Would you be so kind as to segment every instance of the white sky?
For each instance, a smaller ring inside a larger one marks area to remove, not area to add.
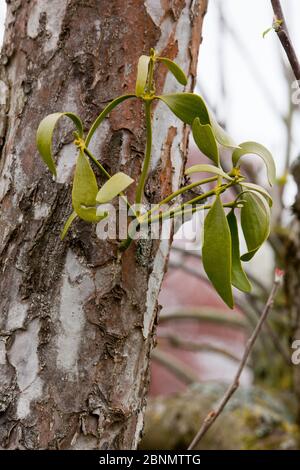
[[[281,63],[283,55],[282,49],[275,32],[271,31],[263,39],[262,34],[272,23],[273,14],[270,0],[209,0],[208,13],[204,19],[203,41],[200,51],[198,78],[200,92],[205,95],[220,119],[225,119],[227,128],[236,141],[255,140],[263,144],[270,149],[276,161],[277,172],[280,176],[284,166],[286,139],[284,128],[278,111],[285,113],[288,108],[289,101],[288,90]],[[300,36],[297,31],[300,17],[300,0],[282,0],[282,5],[293,42],[300,57]],[[296,158],[300,152],[300,136],[296,129],[300,123],[299,111],[294,120],[292,157]],[[230,25],[239,41],[235,41],[229,32],[220,30],[220,25],[218,11],[218,4],[221,4],[226,23]],[[295,186],[291,179],[286,196],[286,203],[292,203],[295,191]],[[222,67],[226,94],[224,99],[222,95],[222,82],[220,78]],[[259,80],[253,77],[253,70],[259,76]],[[220,56],[223,62],[223,68],[220,64]],[[272,98],[268,102],[267,93]],[[263,90],[259,83],[263,83]],[[255,66],[249,67],[249,63]]]
[[[215,108],[220,119],[225,119],[227,128],[238,143],[247,140],[255,140],[267,146],[273,154],[276,161],[278,174],[282,172],[285,153],[286,138],[279,112],[284,113],[288,106],[288,92],[281,65],[282,51],[276,34],[272,31],[263,40],[262,32],[271,26],[273,17],[270,0],[209,0],[208,12],[204,20],[203,41],[200,52],[198,79],[200,92],[204,94],[210,104]],[[300,57],[300,36],[297,32],[300,15],[300,0],[282,0],[282,4],[293,41]],[[300,153],[300,136],[296,129],[300,123],[299,112],[294,121],[292,154],[294,158]],[[221,4],[226,21],[230,26],[239,40],[235,41],[230,33],[220,27],[218,4]],[[0,0],[0,44],[2,40],[6,6],[5,0]],[[286,203],[292,203],[295,189],[291,179],[286,196]],[[222,94],[222,74],[226,91],[225,100]],[[259,80],[268,91],[264,92],[259,84]],[[258,81],[253,77],[253,70],[259,77]],[[268,101],[266,97],[267,93],[272,98]],[[241,44],[245,45],[246,51],[241,48]],[[255,65],[249,68],[249,62]]]

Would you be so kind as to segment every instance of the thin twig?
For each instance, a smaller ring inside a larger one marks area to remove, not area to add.
[[[272,341],[275,348],[281,355],[284,360],[289,367],[290,365],[290,357],[280,338],[274,330],[272,326],[269,322],[269,318],[265,321],[264,328]],[[253,304],[252,306],[254,311],[256,315],[257,315],[259,319],[261,315],[257,304],[258,304],[257,300],[253,297],[249,300],[254,303]]]
[[[166,340],[171,347],[181,349],[186,351],[195,352],[209,352],[218,354],[223,356],[236,362],[240,362],[240,358],[239,358],[234,354],[227,350],[218,346],[213,345],[209,343],[202,343],[196,342],[189,340],[183,339],[179,336],[172,334],[166,334],[162,335],[161,332],[158,337],[158,344],[160,344],[161,340]]]
[[[256,324],[255,316],[254,318],[251,313],[253,311],[256,316],[260,317],[260,312],[257,305],[257,298],[253,294],[247,293],[246,296],[249,306],[250,304],[251,312],[247,305],[235,299],[235,305],[244,313],[248,320],[251,325]],[[280,339],[276,333],[273,328],[267,320],[264,325],[264,328],[273,344],[275,348],[282,356],[285,362],[290,366],[290,359],[288,353],[284,347]],[[196,269],[183,263],[174,262],[170,260],[169,265],[170,268],[180,269],[196,277],[209,284],[209,282],[205,276],[203,275]],[[266,350],[268,345],[264,344]],[[264,343],[266,341],[261,341]]]
[[[195,372],[189,366],[172,355],[165,352],[159,349],[153,350],[151,355],[152,359],[163,366],[176,376],[179,380],[187,385],[191,385],[199,381],[199,379]]]
[[[231,385],[228,388],[225,394],[221,400],[216,410],[212,410],[207,416],[204,421],[195,437],[188,448],[188,450],[192,450],[196,448],[203,437],[222,412],[228,402],[239,386],[240,378],[257,338],[272,306],[279,286],[280,285],[283,273],[276,270],[274,283],[262,314],[253,332],[248,341],[241,361],[233,381]]]
[[[201,260],[201,256],[199,252],[195,253],[191,251],[187,251],[186,249],[179,246],[172,245],[171,250],[171,251],[176,252],[182,253],[183,256],[186,256],[196,258],[197,260]],[[248,278],[264,293],[267,295],[268,293],[267,287],[257,278],[249,272],[247,271],[246,273]]]
[[[222,310],[218,308],[205,307],[201,308],[183,308],[182,310],[170,311],[163,310],[160,316],[160,324],[172,321],[179,321],[193,320],[202,323],[210,323],[215,324],[221,326],[233,328],[244,331],[248,326],[243,317],[237,316],[236,312],[232,313],[224,309]]]
[[[295,50],[290,38],[289,33],[281,5],[280,0],[271,0],[272,7],[274,12],[275,20],[277,20],[277,24],[274,26],[275,30],[284,49],[292,69],[300,87],[300,64]]]
[[[199,279],[210,287],[211,287],[211,284],[207,277],[192,266],[191,266],[186,263],[180,263],[172,261],[170,261],[168,265],[170,267],[168,268],[179,269],[195,277],[199,278]],[[235,299],[235,306],[241,310],[249,322],[249,324],[253,326],[256,322],[255,323],[256,318],[252,314],[252,309],[251,312],[247,309],[245,305],[240,302],[238,301],[240,300]]]

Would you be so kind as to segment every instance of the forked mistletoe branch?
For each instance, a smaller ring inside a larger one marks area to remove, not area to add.
[[[145,225],[159,224],[166,219],[171,219],[203,210],[207,211],[204,224],[204,241],[202,253],[203,266],[210,281],[225,303],[232,309],[234,304],[232,285],[244,292],[251,291],[251,285],[240,261],[249,261],[269,236],[270,228],[270,210],[272,200],[268,192],[262,187],[247,181],[240,168],[241,158],[247,154],[255,154],[262,158],[266,166],[268,179],[270,186],[275,182],[275,165],[271,154],[265,147],[255,142],[249,141],[238,144],[219,126],[202,97],[194,93],[156,94],[154,72],[156,65],[164,64],[182,86],[187,85],[187,78],[179,66],[168,58],[159,56],[152,48],[149,56],[143,55],[138,60],[135,93],[119,96],[109,103],[98,116],[85,136],[83,124],[79,116],[71,112],[57,112],[49,115],[42,120],[37,131],[37,147],[44,161],[55,178],[56,167],[52,152],[52,136],[57,123],[61,117],[67,117],[72,120],[76,127],[74,144],[78,152],[72,190],[72,200],[73,212],[69,217],[62,232],[61,239],[65,237],[69,228],[76,218],[92,223],[106,222],[111,212],[107,205],[118,196],[125,200],[128,208],[128,221],[133,228],[133,232],[129,231],[127,238],[119,242],[119,255],[128,248],[140,228]],[[152,118],[151,112],[153,103],[158,100],[163,102],[176,117],[191,128],[195,142],[202,153],[210,160],[212,164],[198,164],[187,169],[184,174],[207,173],[211,176],[186,185],[168,195],[160,202],[147,210],[142,205],[144,197],[144,191],[152,156]],[[128,175],[122,172],[110,174],[91,151],[89,145],[96,131],[111,111],[128,99],[136,99],[142,102],[145,112],[146,139],[144,156],[139,176],[136,182]],[[194,188],[203,186],[215,180],[215,186],[184,202],[179,198]],[[241,217],[241,224],[248,251],[240,256],[239,239],[236,212],[240,211]],[[220,147],[228,148],[231,152],[230,171],[224,171],[220,157]],[[134,203],[128,202],[123,192],[135,182],[135,196]],[[236,199],[228,203],[223,200],[223,194],[231,188],[237,188]],[[107,180],[100,188],[92,166],[96,166]],[[212,199],[206,204],[207,197]]]
[[[196,435],[187,450],[192,450],[196,448],[204,436],[222,412],[232,396],[238,388],[241,375],[248,360],[256,340],[260,333],[264,323],[273,305],[274,300],[283,276],[283,272],[277,269],[275,272],[275,279],[270,293],[261,316],[252,334],[248,340],[244,353],[232,384],[228,388],[215,411],[214,409],[208,414]]]
[[[290,37],[286,22],[281,5],[280,0],[271,0],[271,2],[275,17],[274,28],[284,49],[286,54],[299,86],[300,88],[300,64],[297,55]]]

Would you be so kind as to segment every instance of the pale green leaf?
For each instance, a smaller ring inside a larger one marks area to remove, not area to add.
[[[72,212],[72,213],[67,220],[62,231],[60,236],[62,241],[64,239],[70,227],[73,222],[77,217],[77,216],[76,212]]]
[[[212,130],[211,125],[207,124],[202,125],[198,117],[193,121],[192,130],[194,139],[196,144],[201,151],[205,155],[209,158],[218,166],[219,164],[219,152],[215,137]]]
[[[266,199],[270,207],[272,207],[273,202],[272,198],[268,192],[262,187],[253,183],[247,182],[241,182],[240,184],[244,190],[252,190],[258,192],[263,195]]]
[[[165,102],[174,114],[185,123],[192,125],[195,119],[199,118],[201,125],[209,124],[211,125],[213,133],[217,142],[223,146],[234,149],[239,147],[220,125],[218,124],[213,115],[208,109],[205,102],[201,96],[193,93],[178,93],[174,94],[170,94],[157,96],[157,98]]]
[[[242,194],[243,204],[241,211],[241,223],[244,236],[247,246],[248,252],[241,256],[242,261],[249,261],[268,237],[270,232],[270,208],[264,196],[257,192],[247,191]]]
[[[139,97],[143,95],[145,90],[145,88],[147,81],[149,65],[150,61],[150,57],[145,55],[143,55],[139,58],[137,71],[136,88],[136,96]]]
[[[167,58],[161,57],[157,57],[157,59],[166,65],[169,70],[174,76],[180,84],[185,85],[187,84],[187,78],[185,74],[181,68],[174,62]]]
[[[97,129],[101,124],[106,117],[117,105],[130,98],[134,98],[137,96],[134,94],[129,94],[127,95],[123,95],[119,97],[118,97],[109,103],[103,110],[96,119],[92,125],[89,131],[85,141],[86,146],[88,146],[94,134]]]
[[[219,144],[227,148],[231,148],[234,149],[239,148],[239,146],[231,137],[218,123],[215,118],[213,114],[209,111],[209,115],[210,121],[211,126],[216,139]]]
[[[273,26],[268,28],[262,33],[262,37],[265,38],[265,37],[268,33],[274,29]]]
[[[72,199],[73,208],[77,215],[82,219],[89,222],[96,222],[100,220],[96,213],[96,198],[98,191],[97,181],[88,159],[84,153],[80,151],[78,156],[75,173],[73,184]]]
[[[240,144],[241,148],[234,151],[232,155],[232,162],[235,167],[239,161],[241,157],[247,154],[254,154],[260,156],[263,160],[266,166],[268,179],[269,183],[271,186],[275,183],[276,177],[276,169],[274,161],[272,155],[266,147],[256,142],[248,141],[250,142],[245,142]]]
[[[283,22],[283,20],[281,19],[276,19],[273,21],[273,25],[267,29],[262,33],[263,38],[265,38],[265,37],[270,31],[274,30],[278,32],[280,26]]]
[[[212,173],[222,177],[228,180],[232,180],[232,178],[227,174],[219,167],[214,166],[209,164],[198,164],[191,167],[189,167],[185,172],[185,174],[188,175],[195,173],[202,172],[208,173]]]
[[[175,94],[169,94],[157,96],[158,99],[162,100],[179,119],[188,124],[192,125],[193,121],[198,117],[202,125],[203,124],[210,124],[209,114],[205,102],[199,95],[191,93],[177,93]]]
[[[213,204],[206,217],[204,223],[204,241],[202,251],[203,266],[209,278],[219,295],[230,308],[233,308],[233,299],[231,283],[232,257],[230,229],[220,197],[218,196]]]
[[[54,130],[57,123],[60,118],[64,116],[68,117],[73,121],[76,126],[79,137],[83,137],[83,128],[82,123],[79,117],[73,113],[67,112],[58,112],[49,115],[44,118],[40,123],[37,131],[36,138],[36,142],[39,153],[53,175],[56,176],[56,169],[54,161],[52,154],[52,139]]]
[[[130,185],[135,181],[132,178],[123,172],[120,172],[113,175],[101,188],[98,193],[96,197],[96,201],[101,204],[104,204],[112,200],[116,196],[126,189]]]
[[[233,209],[227,214],[227,219],[229,226],[231,234],[232,252],[232,276],[231,283],[238,289],[244,292],[251,292],[251,285],[248,279],[246,274],[243,269],[240,258],[239,240],[237,220]]]

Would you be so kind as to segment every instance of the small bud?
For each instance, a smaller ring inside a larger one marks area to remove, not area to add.
[[[275,282],[279,283],[280,282],[281,282],[284,275],[285,274],[284,271],[279,268],[276,268],[275,271]]]

